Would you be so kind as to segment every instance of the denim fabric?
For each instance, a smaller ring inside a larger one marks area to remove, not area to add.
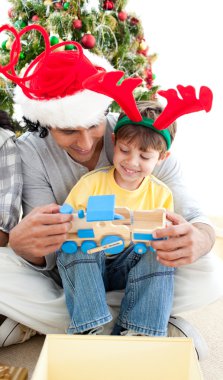
[[[71,320],[68,332],[69,334],[78,333],[91,329],[109,322],[112,318],[106,302],[106,291],[125,289],[125,293],[121,304],[120,311],[113,334],[119,334],[122,329],[134,330],[137,333],[154,336],[165,336],[167,332],[167,326],[172,306],[173,296],[173,291],[174,269],[161,265],[156,259],[156,254],[151,252],[141,255],[134,253],[132,244],[113,259],[107,258],[103,251],[92,255],[83,254],[79,250],[76,254],[71,255],[60,252],[58,255],[57,263],[62,280],[66,298],[67,305]]]

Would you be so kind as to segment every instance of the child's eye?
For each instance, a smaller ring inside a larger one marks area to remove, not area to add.
[[[144,160],[149,160],[151,158],[149,157],[142,156],[140,157]]]
[[[128,150],[121,147],[120,146],[120,151],[124,153],[127,153],[128,151]]]

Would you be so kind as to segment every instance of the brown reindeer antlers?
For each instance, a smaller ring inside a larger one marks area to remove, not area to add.
[[[178,91],[182,98],[179,97],[175,89],[171,89],[164,91],[162,90],[157,93],[167,99],[167,104],[165,108],[158,118],[154,121],[154,127],[160,130],[165,129],[178,118],[183,115],[204,110],[209,113],[212,105],[213,96],[212,91],[207,87],[203,85],[200,89],[199,96],[198,100],[196,97],[195,88],[192,86],[186,86],[178,85],[177,87]]]

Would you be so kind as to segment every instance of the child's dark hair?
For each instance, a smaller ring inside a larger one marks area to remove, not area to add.
[[[125,125],[118,129],[115,135],[115,141],[119,139],[123,140],[129,143],[135,142],[141,151],[146,151],[149,147],[160,152],[160,155],[167,151],[167,145],[165,140],[163,136],[148,127],[137,125],[137,126],[129,124]],[[140,113],[142,117],[146,117],[155,120],[162,113],[163,109],[161,105],[158,101],[137,101],[136,103]],[[166,129],[170,131],[171,142],[173,142],[176,132],[176,122],[174,122]],[[122,112],[120,115],[118,120],[122,119],[126,114]]]
[[[15,130],[13,123],[13,120],[12,122],[11,118],[6,111],[0,110],[0,128],[7,129],[14,132]]]

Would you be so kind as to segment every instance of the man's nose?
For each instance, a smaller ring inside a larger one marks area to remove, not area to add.
[[[82,131],[81,135],[79,137],[78,144],[79,148],[83,149],[81,150],[86,150],[86,151],[91,149],[92,147],[92,139],[87,130],[86,131]]]

